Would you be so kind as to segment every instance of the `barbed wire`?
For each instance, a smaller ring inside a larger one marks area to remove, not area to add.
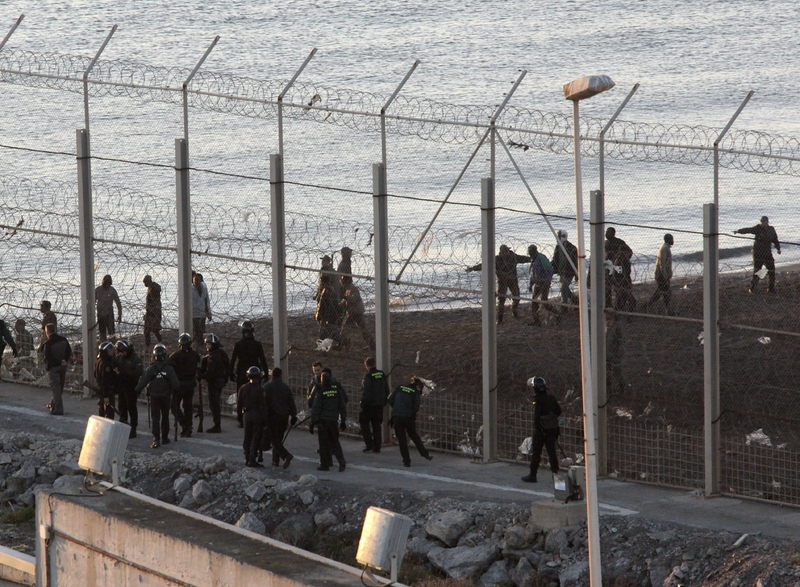
[[[606,156],[615,159],[695,165],[710,165],[713,159],[712,147],[721,129],[704,126],[647,123],[617,120],[605,136]],[[399,95],[387,115],[387,131],[394,134],[417,137],[429,141],[458,144],[478,142],[493,113],[492,105],[456,105],[414,96]],[[361,131],[376,132],[380,130],[379,114],[387,97],[381,94],[298,81],[284,98],[286,117],[337,125]],[[277,114],[277,97],[285,85],[285,80],[261,80],[202,69],[194,78],[188,93],[189,105],[194,108],[255,118],[274,118]],[[188,68],[155,66],[128,60],[102,60],[97,62],[90,76],[89,93],[94,96],[112,96],[176,104],[182,103],[181,87],[190,72]],[[753,172],[799,175],[800,139],[756,131],[734,129],[727,134],[720,146],[720,163],[722,167]],[[0,82],[83,93],[82,76],[90,61],[89,57],[6,48],[0,54]],[[502,113],[498,128],[511,146],[560,154],[570,153],[572,148],[571,116],[512,106]],[[597,155],[599,147],[597,140],[606,120],[584,117],[581,122],[586,139],[583,143],[586,154]]]

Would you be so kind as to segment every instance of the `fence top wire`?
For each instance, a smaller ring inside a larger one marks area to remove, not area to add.
[[[673,124],[657,124],[617,120],[605,137],[606,156],[617,159],[707,165],[713,161],[713,144],[720,132],[719,128]],[[386,116],[388,132],[444,143],[476,143],[483,129],[489,126],[493,109],[492,105],[455,105],[419,97],[399,95]],[[362,131],[379,132],[380,114],[387,97],[381,94],[309,83],[296,82],[283,100],[287,117],[343,126]],[[190,107],[257,118],[277,117],[277,98],[285,84],[285,80],[262,80],[206,70],[197,73],[189,89]],[[88,79],[91,95],[128,97],[146,101],[180,103],[183,82],[189,73],[188,68],[155,66],[128,60],[99,60]],[[753,172],[800,175],[800,139],[750,130],[731,130],[720,146],[722,167]],[[0,54],[0,81],[27,86],[57,89],[78,93],[83,91],[82,75],[90,61],[89,57],[6,48]],[[562,154],[572,152],[571,116],[510,105],[503,112],[498,127],[512,146]],[[585,118],[581,121],[585,134],[584,149],[588,155],[599,151],[598,137],[606,123],[605,119]]]

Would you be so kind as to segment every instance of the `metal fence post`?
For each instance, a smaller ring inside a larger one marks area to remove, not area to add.
[[[186,139],[175,139],[176,199],[177,249],[178,287],[178,316],[179,332],[192,333],[191,262],[191,210],[189,180],[188,143]]]
[[[704,226],[703,278],[704,300],[704,444],[705,494],[709,496],[719,494],[721,469],[720,458],[720,436],[719,337],[719,278],[718,274],[719,248],[718,208],[716,204],[710,203],[703,206]]]
[[[497,459],[497,345],[497,334],[495,300],[495,186],[491,178],[482,178],[481,183],[481,207],[482,259],[482,376],[482,410],[483,436],[482,459],[484,463]]]
[[[86,129],[78,129],[76,133],[77,155],[79,229],[81,301],[81,336],[83,353],[83,379],[94,384],[94,371],[96,359],[95,351],[97,346],[95,326],[95,277],[93,245],[93,214],[92,185],[89,134]]]
[[[592,190],[590,194],[590,244],[591,250],[590,279],[592,287],[590,298],[590,329],[591,369],[592,387],[596,390],[597,410],[597,426],[598,476],[608,475],[608,435],[606,373],[606,342],[604,305],[605,307],[604,228],[605,224],[604,211],[604,193],[600,190]]]
[[[375,334],[376,366],[388,374],[392,372],[390,337],[389,286],[388,245],[388,205],[386,169],[382,163],[376,163],[372,165],[373,177],[373,215],[374,247],[375,295]],[[383,438],[384,442],[388,442],[391,438],[388,423],[388,416],[384,417]],[[388,406],[385,411],[385,416],[388,412]]]
[[[271,154],[270,159],[271,230],[273,318],[273,331],[274,365],[280,367],[284,374],[284,378],[288,377],[288,331],[286,277],[286,244],[285,211],[283,162],[281,154]]]

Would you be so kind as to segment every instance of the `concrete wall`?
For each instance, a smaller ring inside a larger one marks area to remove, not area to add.
[[[29,555],[1,546],[0,547],[0,586],[10,584],[33,585],[35,582],[35,559]]]
[[[47,492],[38,493],[36,497],[37,542],[36,571],[37,585],[63,586],[112,585],[225,585],[236,586],[259,585],[283,586],[312,585],[359,585],[361,570],[313,554],[216,520],[119,488],[101,487],[103,494],[66,495]]]

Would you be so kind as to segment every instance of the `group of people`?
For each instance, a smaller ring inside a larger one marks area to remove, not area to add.
[[[355,327],[360,333],[368,349],[374,347],[374,338],[365,323],[365,308],[359,289],[353,281],[352,270],[352,249],[345,246],[340,249],[341,259],[334,270],[332,257],[324,255],[321,260],[316,292],[313,297],[316,302],[315,319],[319,324],[319,338],[324,340],[330,338],[337,342],[340,347],[346,348],[350,345],[344,329],[348,326]]]

